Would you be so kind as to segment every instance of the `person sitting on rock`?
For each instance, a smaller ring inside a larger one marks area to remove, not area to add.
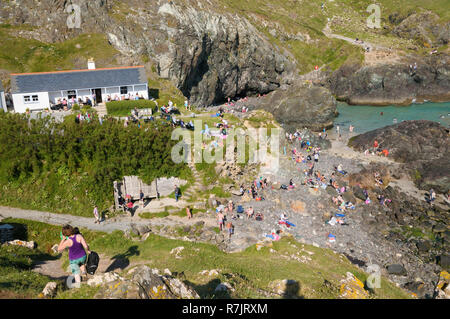
[[[254,211],[252,206],[250,206],[247,210],[246,212],[247,218],[248,219],[252,218],[254,215]]]
[[[296,185],[295,184],[292,179],[290,179],[289,184],[289,188],[291,189],[295,188]]]
[[[262,213],[258,212],[255,214],[255,220],[258,221],[263,221],[264,217]]]

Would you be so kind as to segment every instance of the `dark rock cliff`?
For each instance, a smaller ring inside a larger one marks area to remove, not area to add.
[[[372,147],[375,140],[380,144],[381,148],[389,150],[389,156],[398,162],[405,163],[408,168],[412,170],[412,174],[417,185],[421,188],[427,190],[432,187],[437,191],[443,193],[447,193],[450,189],[450,168],[449,164],[450,152],[450,143],[449,130],[437,123],[431,121],[422,120],[418,121],[407,121],[368,132],[357,136],[351,140],[350,145],[357,150],[363,151]]]
[[[428,100],[437,101],[446,101],[450,100],[450,56],[443,53],[424,58],[423,60],[411,60],[410,63],[372,66],[345,65],[333,74],[327,79],[326,84],[333,93],[338,99],[354,105],[389,105],[393,104],[404,105],[408,105],[415,99],[418,101]],[[417,63],[417,70],[414,70],[414,63]]]

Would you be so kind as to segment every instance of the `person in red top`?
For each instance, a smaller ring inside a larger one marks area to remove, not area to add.
[[[374,143],[374,148],[378,148],[379,145],[377,140],[375,140]]]

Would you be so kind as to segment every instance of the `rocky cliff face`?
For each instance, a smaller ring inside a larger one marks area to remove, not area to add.
[[[450,55],[443,53],[430,56],[422,60],[411,60],[410,63],[385,65],[369,66],[346,65],[334,73],[328,78],[326,83],[329,88],[338,99],[343,100],[350,104],[357,105],[389,105],[393,104],[404,105],[408,105],[415,99],[418,101],[426,100],[441,101],[446,101],[450,99]],[[414,63],[417,63],[417,70],[414,72]],[[412,64],[413,70],[409,69]]]
[[[439,22],[440,19],[438,15],[432,12],[428,11],[424,12],[413,14],[403,20],[394,28],[393,33],[400,37],[417,41],[421,44],[425,44],[429,46],[436,45],[444,45],[448,43],[450,39],[450,22],[444,23]]]
[[[450,145],[449,130],[436,122],[421,120],[423,121],[407,121],[394,125],[382,128],[359,135],[350,142],[351,146],[360,151],[363,151],[372,147],[375,140],[377,140],[382,148],[390,150],[389,156],[400,162],[405,163],[407,167],[414,172],[416,184],[423,189],[428,190],[432,187],[437,191],[443,193],[447,193],[450,189],[449,163],[448,158],[450,158]]]
[[[76,23],[76,19],[69,18],[66,1],[46,0],[38,2],[27,0],[19,0],[7,4],[1,9],[1,21],[12,21],[16,24],[28,23],[39,28],[32,31],[29,36],[48,42],[61,41],[81,33],[90,32],[105,33],[113,46],[137,64],[142,56],[148,56],[156,67],[160,76],[174,81],[183,94],[189,98],[191,103],[206,106],[222,102],[229,97],[243,96],[259,93],[268,93],[287,83],[294,68],[287,58],[274,47],[244,18],[227,13],[216,13],[210,8],[206,10],[190,4],[176,4],[171,1],[141,1],[129,0],[123,3],[105,0],[81,0],[76,3],[80,6],[81,18],[80,28],[68,28],[66,23]]]
[[[250,99],[248,103],[252,108],[261,109],[271,112],[275,118],[283,127],[286,131],[291,132],[305,128],[315,131],[321,131],[325,128],[329,128],[333,126],[334,119],[337,115],[336,100],[327,88],[317,86],[313,87],[291,86],[287,89],[281,89],[271,93],[264,97]]]

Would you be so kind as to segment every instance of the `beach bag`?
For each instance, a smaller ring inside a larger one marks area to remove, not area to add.
[[[243,213],[244,211],[244,210],[243,206],[239,205],[237,208],[237,213]]]
[[[89,275],[94,275],[98,267],[99,263],[99,256],[96,252],[92,251],[91,252],[88,257],[86,265],[86,270]]]

